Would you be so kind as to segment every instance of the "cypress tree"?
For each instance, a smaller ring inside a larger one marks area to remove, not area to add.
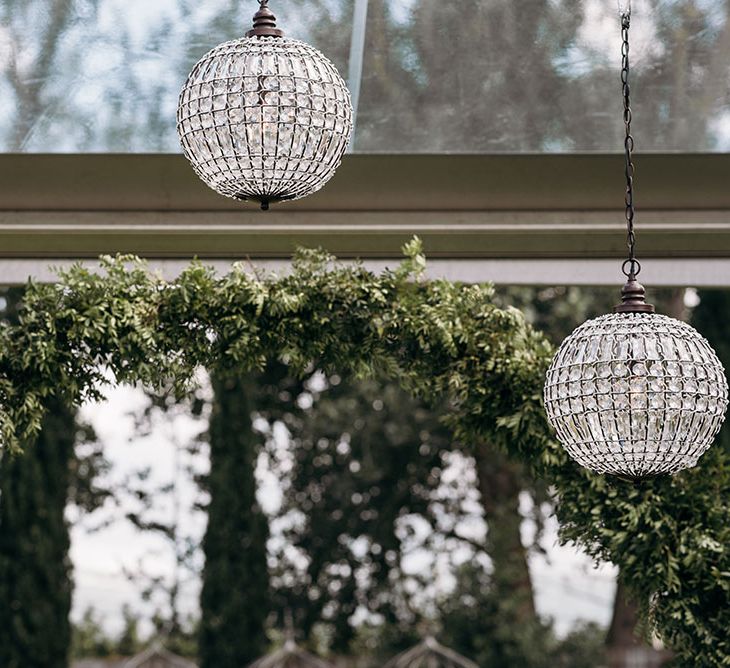
[[[266,549],[268,522],[256,499],[255,467],[260,437],[253,431],[252,418],[253,400],[256,384],[252,377],[240,378],[213,378],[214,399],[209,431],[211,469],[208,479],[210,502],[208,509],[208,525],[203,543],[205,559],[201,597],[201,613],[200,656],[201,668],[241,668],[262,654],[266,648],[265,624],[270,605]]]
[[[714,349],[728,372],[730,368],[730,342],[727,336],[727,317],[730,312],[730,290],[706,289],[699,291],[699,305],[693,310],[691,322],[707,339]]]
[[[727,319],[730,312],[730,290],[724,289],[705,289],[698,292],[700,299],[699,304],[692,313],[691,324],[705,337],[716,352],[725,369],[726,375],[730,374],[730,341],[727,335]],[[715,447],[722,447],[730,450],[730,421],[726,420],[721,430]]]
[[[70,563],[68,558],[69,534],[64,514],[69,486],[69,465],[74,449],[75,423],[73,414],[57,400],[49,400],[40,435],[34,443],[27,443],[22,454],[15,455],[5,452],[0,463],[0,665],[4,668],[28,668],[32,666],[47,668],[67,668],[71,634],[69,618],[72,588]],[[13,318],[20,298],[20,291],[12,290],[6,293],[8,318]]]

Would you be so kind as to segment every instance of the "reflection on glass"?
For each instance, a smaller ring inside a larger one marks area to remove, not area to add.
[[[460,0],[369,0],[361,90],[354,149],[361,152],[554,152],[615,151],[621,146],[620,100],[618,92],[619,40],[615,2],[600,0]],[[178,91],[194,63],[215,44],[243,35],[257,4],[221,0],[71,0],[50,3],[46,0],[3,0],[0,13],[0,150],[8,152],[179,152],[174,124]],[[636,134],[641,137],[640,151],[730,151],[730,114],[728,80],[730,73],[730,7],[711,0],[634,0],[634,87]],[[348,72],[354,0],[273,0],[280,22],[290,36],[305,39],[324,52],[342,72]]]

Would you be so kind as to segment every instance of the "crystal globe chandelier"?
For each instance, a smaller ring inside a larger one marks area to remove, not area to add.
[[[317,50],[303,42],[284,37],[266,0],[260,0],[260,8],[254,16],[253,28],[243,38],[221,44],[210,51],[195,65],[180,94],[177,116],[177,127],[183,151],[197,174],[207,185],[222,195],[236,199],[258,201],[265,210],[273,202],[302,198],[317,191],[332,177],[348,147],[352,126],[352,106],[349,91],[334,65]]]
[[[728,403],[728,386],[723,368],[714,351],[703,337],[688,324],[654,312],[654,307],[646,303],[644,287],[636,280],[641,268],[635,253],[633,175],[629,67],[629,32],[631,12],[629,7],[621,16],[623,65],[621,77],[624,103],[626,177],[626,209],[628,256],[622,268],[627,280],[622,290],[622,300],[613,313],[584,322],[562,343],[548,370],[544,392],[546,412],[559,440],[573,459],[592,471],[632,478],[679,471],[696,465],[700,456],[710,447],[722,424]]]

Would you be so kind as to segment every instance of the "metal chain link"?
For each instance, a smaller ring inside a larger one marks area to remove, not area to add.
[[[630,55],[629,34],[631,14],[629,9],[621,15],[622,55],[622,61],[621,78],[624,108],[623,117],[625,128],[624,146],[625,150],[625,172],[626,180],[625,213],[627,225],[627,239],[628,257],[622,267],[623,274],[630,280],[634,280],[641,270],[641,266],[635,256],[635,244],[634,219],[635,215],[634,200],[634,166],[632,158],[634,147],[634,140],[631,134],[632,113],[630,103],[630,86],[629,82],[630,68]]]

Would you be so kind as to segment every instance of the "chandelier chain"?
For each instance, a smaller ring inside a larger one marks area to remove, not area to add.
[[[630,102],[630,85],[629,81],[630,69],[630,53],[629,32],[631,15],[629,10],[621,15],[622,46],[621,50],[622,58],[621,79],[624,110],[623,117],[625,128],[625,137],[624,141],[626,189],[625,198],[625,214],[627,226],[627,241],[628,257],[622,267],[623,274],[630,280],[635,280],[641,270],[641,266],[635,256],[635,242],[634,219],[635,215],[634,200],[634,168],[633,159],[634,141],[631,131],[632,114]]]

